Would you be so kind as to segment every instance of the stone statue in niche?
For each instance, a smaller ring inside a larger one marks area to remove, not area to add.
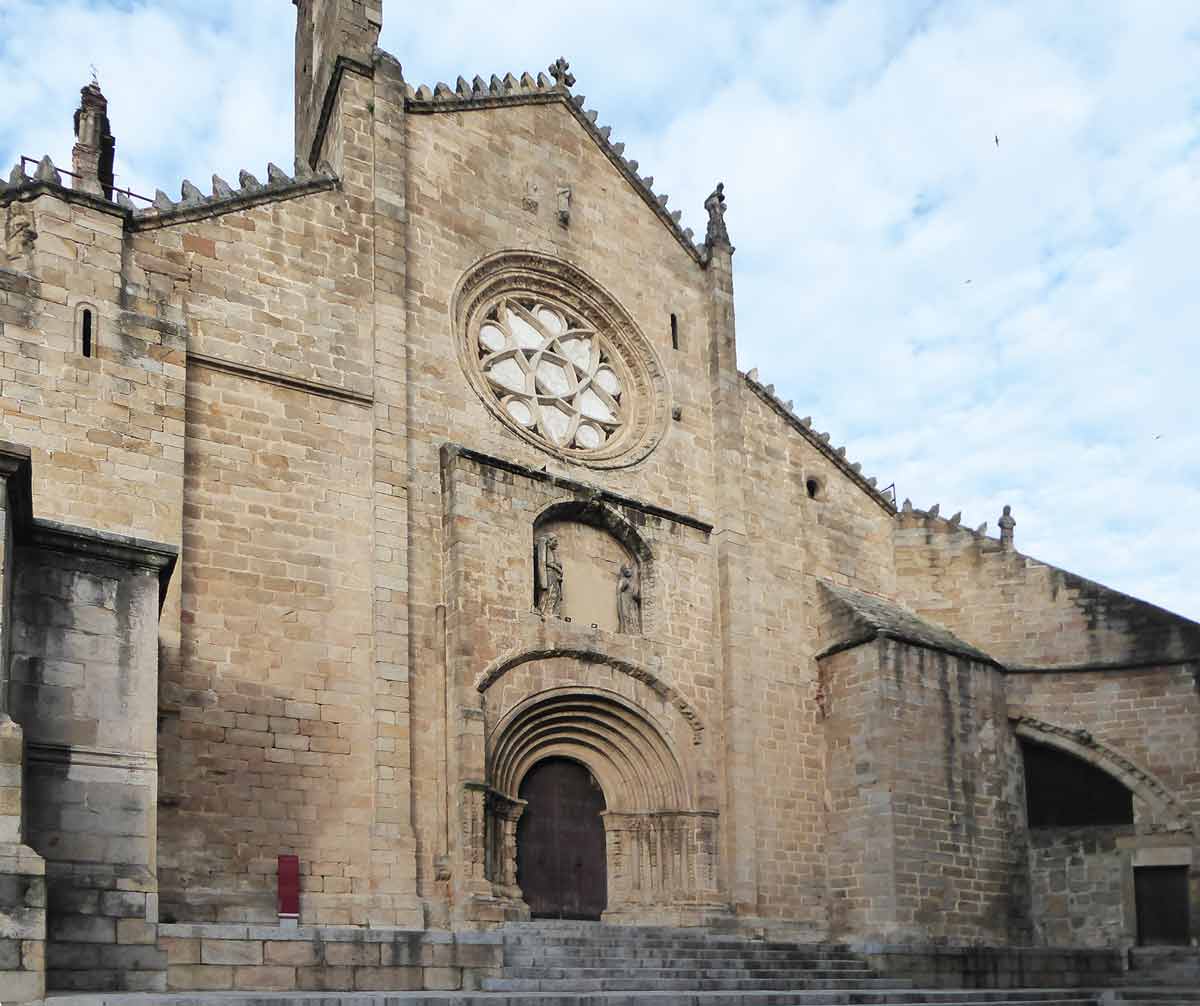
[[[537,539],[535,546],[535,606],[542,616],[561,617],[563,593],[563,569],[558,550],[558,537],[552,534]]]
[[[618,583],[617,611],[618,615],[618,632],[639,635],[642,629],[641,614],[641,596],[640,575],[637,566],[626,564],[621,566]]]

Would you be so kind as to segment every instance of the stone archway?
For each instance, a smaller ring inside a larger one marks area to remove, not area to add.
[[[526,807],[520,789],[528,774],[548,759],[568,759],[586,767],[604,792],[605,874],[607,878],[606,920],[685,920],[689,911],[709,910],[717,904],[716,880],[717,814],[697,810],[674,746],[650,716],[620,694],[579,684],[549,689],[527,697],[507,712],[487,737],[487,873],[501,897],[521,897],[517,881],[517,826]]]

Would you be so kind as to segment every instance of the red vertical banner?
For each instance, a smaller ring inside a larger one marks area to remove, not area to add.
[[[286,854],[278,856],[278,913],[281,919],[299,919],[299,895],[300,891],[299,870],[299,858],[295,855]]]

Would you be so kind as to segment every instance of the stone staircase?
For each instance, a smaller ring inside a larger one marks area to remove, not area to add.
[[[1188,947],[1137,947],[1129,951],[1130,969],[1121,981],[1121,986],[1114,994],[1114,1002],[1131,1006],[1200,1006],[1200,949]]]
[[[881,977],[858,955],[843,945],[756,941],[699,930],[617,926],[575,922],[512,923],[504,929],[504,975],[483,981],[482,991],[528,997],[573,994],[594,1001],[611,998],[613,1002],[731,1006],[793,1006],[800,1004],[871,1004],[938,1003],[950,1006],[968,1003],[989,1003],[1096,1006],[1096,994],[1085,990],[1045,990],[925,991],[913,989],[911,982]]]

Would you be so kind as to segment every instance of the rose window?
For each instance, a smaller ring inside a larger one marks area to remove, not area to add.
[[[622,399],[626,383],[620,365],[596,330],[559,307],[529,298],[510,297],[499,300],[480,320],[476,340],[480,370],[507,417],[518,426],[557,447],[586,452],[599,450],[620,434],[627,417]]]

